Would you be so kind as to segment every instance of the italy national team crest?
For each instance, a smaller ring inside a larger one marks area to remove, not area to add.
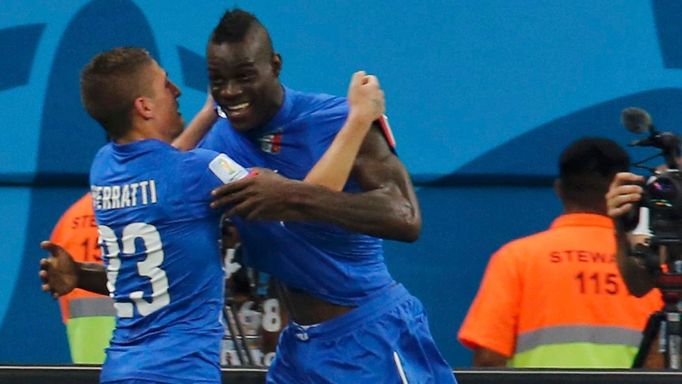
[[[276,133],[265,135],[258,139],[260,143],[261,150],[268,153],[275,154],[280,153],[281,149],[282,132]]]

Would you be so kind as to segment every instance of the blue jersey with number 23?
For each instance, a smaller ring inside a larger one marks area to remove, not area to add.
[[[109,143],[97,153],[91,169],[91,187],[103,254],[107,268],[108,287],[115,302],[117,322],[100,379],[102,383],[121,380],[147,380],[161,382],[220,383],[219,356],[221,338],[224,332],[221,322],[224,274],[219,253],[219,213],[209,207],[210,191],[224,182],[214,170],[229,168],[233,163],[225,156],[209,150],[182,152],[159,140],[144,140],[122,145]]]

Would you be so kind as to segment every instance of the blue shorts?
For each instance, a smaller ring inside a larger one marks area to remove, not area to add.
[[[343,315],[307,329],[291,323],[281,333],[275,358],[268,372],[267,383],[274,384],[317,383],[350,383],[355,384],[402,383],[456,383],[452,370],[437,349],[430,333],[426,316],[420,301],[408,293],[402,285],[394,285],[371,296],[362,305]]]
[[[135,344],[123,345],[112,340],[110,347],[106,349],[107,356],[102,368],[100,376],[100,383],[113,384],[145,384],[168,383],[221,384],[220,357],[219,353],[223,329],[219,329],[215,332],[207,334],[193,334],[189,331],[183,330],[177,330],[167,333],[158,333]]]

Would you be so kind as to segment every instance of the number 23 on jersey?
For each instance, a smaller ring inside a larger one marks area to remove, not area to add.
[[[140,316],[146,316],[164,307],[170,303],[170,296],[168,291],[169,283],[165,272],[161,267],[164,260],[164,253],[160,234],[154,226],[146,223],[136,222],[125,226],[119,239],[111,228],[103,225],[98,226],[103,255],[108,261],[107,271],[108,289],[116,298],[115,307],[118,318],[133,318],[136,309]],[[144,291],[138,290],[130,292],[127,296],[130,302],[120,301],[122,297],[116,297],[117,280],[123,258],[129,257],[136,254],[136,243],[139,239],[143,245],[141,252],[146,257],[137,263],[137,277],[144,280],[140,284],[150,284],[152,293],[145,296]]]

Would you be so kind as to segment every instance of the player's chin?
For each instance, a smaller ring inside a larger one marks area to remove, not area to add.
[[[237,118],[228,116],[230,123],[234,129],[240,132],[246,132],[252,130],[264,123],[255,117],[257,116],[251,115],[247,115],[241,116]]]

